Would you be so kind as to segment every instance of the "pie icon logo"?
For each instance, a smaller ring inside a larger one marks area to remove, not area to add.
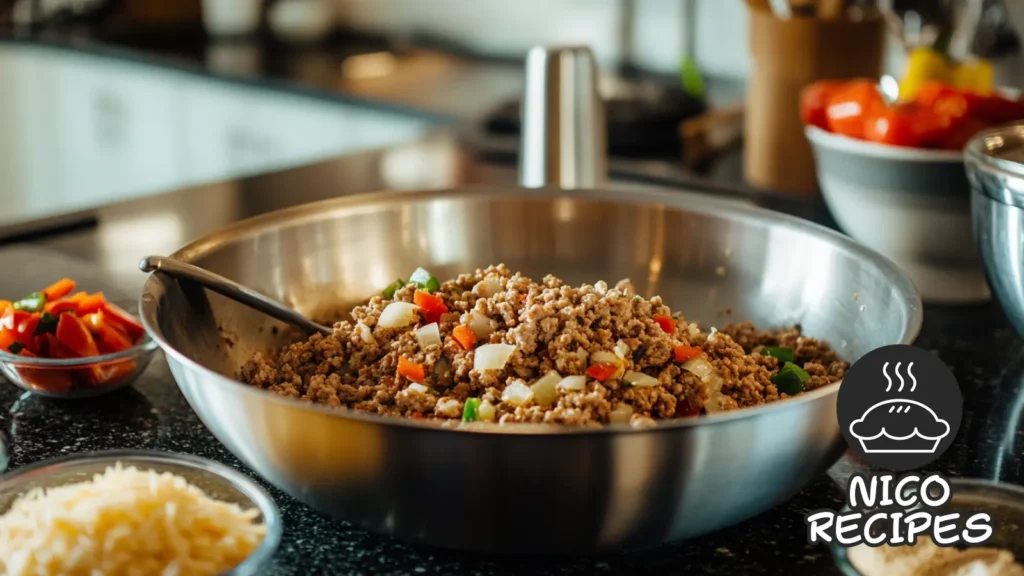
[[[958,385],[952,373],[938,357],[927,351],[911,346],[896,345],[877,349],[857,361],[848,371],[840,388],[837,411],[843,434],[851,448],[871,464],[891,470],[909,470],[926,465],[940,457],[953,442],[962,416],[962,402]]]

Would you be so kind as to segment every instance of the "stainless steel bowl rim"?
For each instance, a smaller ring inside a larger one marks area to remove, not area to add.
[[[590,199],[632,204],[658,204],[691,212],[749,220],[765,224],[773,222],[830,238],[840,249],[855,253],[862,258],[874,262],[899,285],[899,293],[904,294],[909,314],[903,331],[905,335],[900,344],[911,344],[919,333],[923,317],[921,300],[912,282],[900,268],[887,258],[859,244],[843,234],[797,217],[729,200],[716,199],[700,193],[679,191],[635,190],[628,199],[619,191],[602,189],[592,190],[567,190],[544,188],[502,188],[471,186],[455,189],[375,192],[309,203],[280,210],[241,221],[189,243],[171,256],[186,261],[262,227],[265,223],[286,221],[293,225],[341,211],[352,213],[362,206],[367,208],[425,200],[436,200],[469,195],[476,200],[490,198],[509,198],[513,189],[517,198],[569,198],[585,201]],[[139,305],[141,320],[151,338],[173,358],[224,385],[242,387],[247,393],[261,395],[266,400],[285,404],[341,418],[448,433],[521,433],[528,436],[577,434],[584,435],[630,433],[643,434],[702,425],[715,425],[797,407],[837,393],[842,382],[812,391],[784,401],[694,418],[661,420],[656,427],[636,429],[627,424],[611,424],[595,428],[548,425],[497,426],[470,430],[445,427],[425,421],[344,410],[309,403],[257,389],[208,369],[172,347],[160,331],[155,300],[151,288],[155,280],[151,277],[146,283]]]
[[[1000,138],[999,148],[1003,146],[1008,138],[1019,148],[1024,149],[1024,122],[1017,122],[982,131],[971,138],[965,149],[968,169],[979,171],[998,179],[1024,179],[1024,164],[996,156],[990,153],[991,148],[986,144],[994,137]],[[1015,192],[1002,185],[980,182],[975,188],[987,197],[1004,204],[1020,207],[1024,207],[1024,190]]]
[[[108,461],[112,464],[119,462],[126,465],[137,463],[173,464],[182,465],[225,480],[245,495],[261,513],[267,532],[260,544],[242,563],[231,568],[229,574],[240,570],[244,573],[250,573],[272,557],[280,543],[283,529],[283,521],[279,510],[269,493],[245,475],[223,464],[193,455],[151,450],[131,450],[117,449],[86,452],[45,460],[21,467],[0,476],[0,494],[9,489],[11,485],[27,476],[44,473],[47,468],[63,466],[76,463]]]
[[[152,354],[161,346],[148,333],[143,341],[128,349],[119,352],[80,358],[50,358],[21,356],[0,350],[0,362],[18,366],[46,368],[77,368],[129,359],[145,354]]]

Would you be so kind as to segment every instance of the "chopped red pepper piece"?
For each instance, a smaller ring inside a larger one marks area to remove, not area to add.
[[[95,330],[96,336],[96,342],[100,352],[105,354],[118,352],[129,349],[133,346],[132,341],[122,332],[117,328],[111,325],[105,324],[101,324],[99,328]]]
[[[403,376],[412,381],[420,383],[425,379],[425,368],[422,364],[411,362],[404,357],[400,357],[397,372],[398,375]]]
[[[679,345],[674,347],[674,357],[677,362],[684,362],[702,355],[702,349],[698,347],[694,346]]]
[[[586,374],[597,380],[602,382],[610,378],[618,371],[619,367],[614,364],[606,363],[598,363],[590,366],[586,371]]]
[[[23,311],[16,310],[13,312],[14,334],[14,340],[26,347],[31,347],[33,344],[33,338],[35,330],[39,323],[40,319],[40,315]]]
[[[76,354],[59,341],[54,334],[47,333],[42,335],[44,341],[48,356],[54,358],[77,358]]]
[[[76,285],[74,281],[68,278],[62,278],[42,291],[46,296],[48,302],[60,299],[66,296],[72,292]]]
[[[112,303],[108,302],[103,307],[104,317],[107,321],[121,329],[122,332],[126,334],[133,343],[141,340],[145,335],[145,329],[141,323],[132,315],[123,309]]]
[[[73,314],[62,314],[59,318],[56,333],[57,339],[66,347],[80,357],[89,357],[99,355],[98,348],[91,334],[82,320]]]
[[[457,325],[453,331],[453,336],[465,350],[472,350],[476,344],[477,338],[476,336],[468,326],[462,325]]]
[[[423,291],[417,290],[414,295],[414,303],[420,308],[419,312],[427,324],[435,322],[439,322],[442,315],[449,311],[443,300],[440,296],[430,294]]]
[[[0,316],[0,347],[3,351],[8,352],[11,345],[16,342],[14,328],[14,312],[13,308],[7,308]]]
[[[655,315],[653,319],[657,322],[664,332],[671,334],[675,334],[676,325],[675,321],[672,317],[665,315]]]
[[[83,316],[97,311],[103,308],[106,303],[103,293],[99,292],[100,293],[91,294],[84,297],[78,302],[78,306],[77,313]]]
[[[684,418],[695,417],[699,416],[701,412],[701,408],[691,409],[688,405],[681,404],[677,404],[676,414],[675,414],[677,418]]]
[[[0,300],[0,314],[2,314],[9,309],[13,308],[13,303],[8,300]]]

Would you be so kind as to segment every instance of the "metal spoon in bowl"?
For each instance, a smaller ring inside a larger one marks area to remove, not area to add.
[[[202,268],[170,258],[158,256],[147,256],[140,261],[139,268],[145,272],[162,272],[176,278],[193,281],[228,298],[245,305],[279,320],[297,327],[309,334],[319,332],[326,335],[333,334],[333,329],[313,321],[279,302],[242,285]]]

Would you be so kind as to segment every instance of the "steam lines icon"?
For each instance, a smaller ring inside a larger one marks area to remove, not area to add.
[[[934,410],[922,402],[902,397],[897,397],[878,402],[867,409],[862,416],[850,423],[849,432],[859,440],[865,453],[934,453],[942,439],[950,433],[950,424],[937,416]],[[912,370],[914,362],[910,362],[905,369],[906,377],[900,372],[901,362],[897,362],[893,370],[898,386],[888,372],[889,362],[882,366],[882,374],[886,381],[885,393],[915,393],[918,384]]]

